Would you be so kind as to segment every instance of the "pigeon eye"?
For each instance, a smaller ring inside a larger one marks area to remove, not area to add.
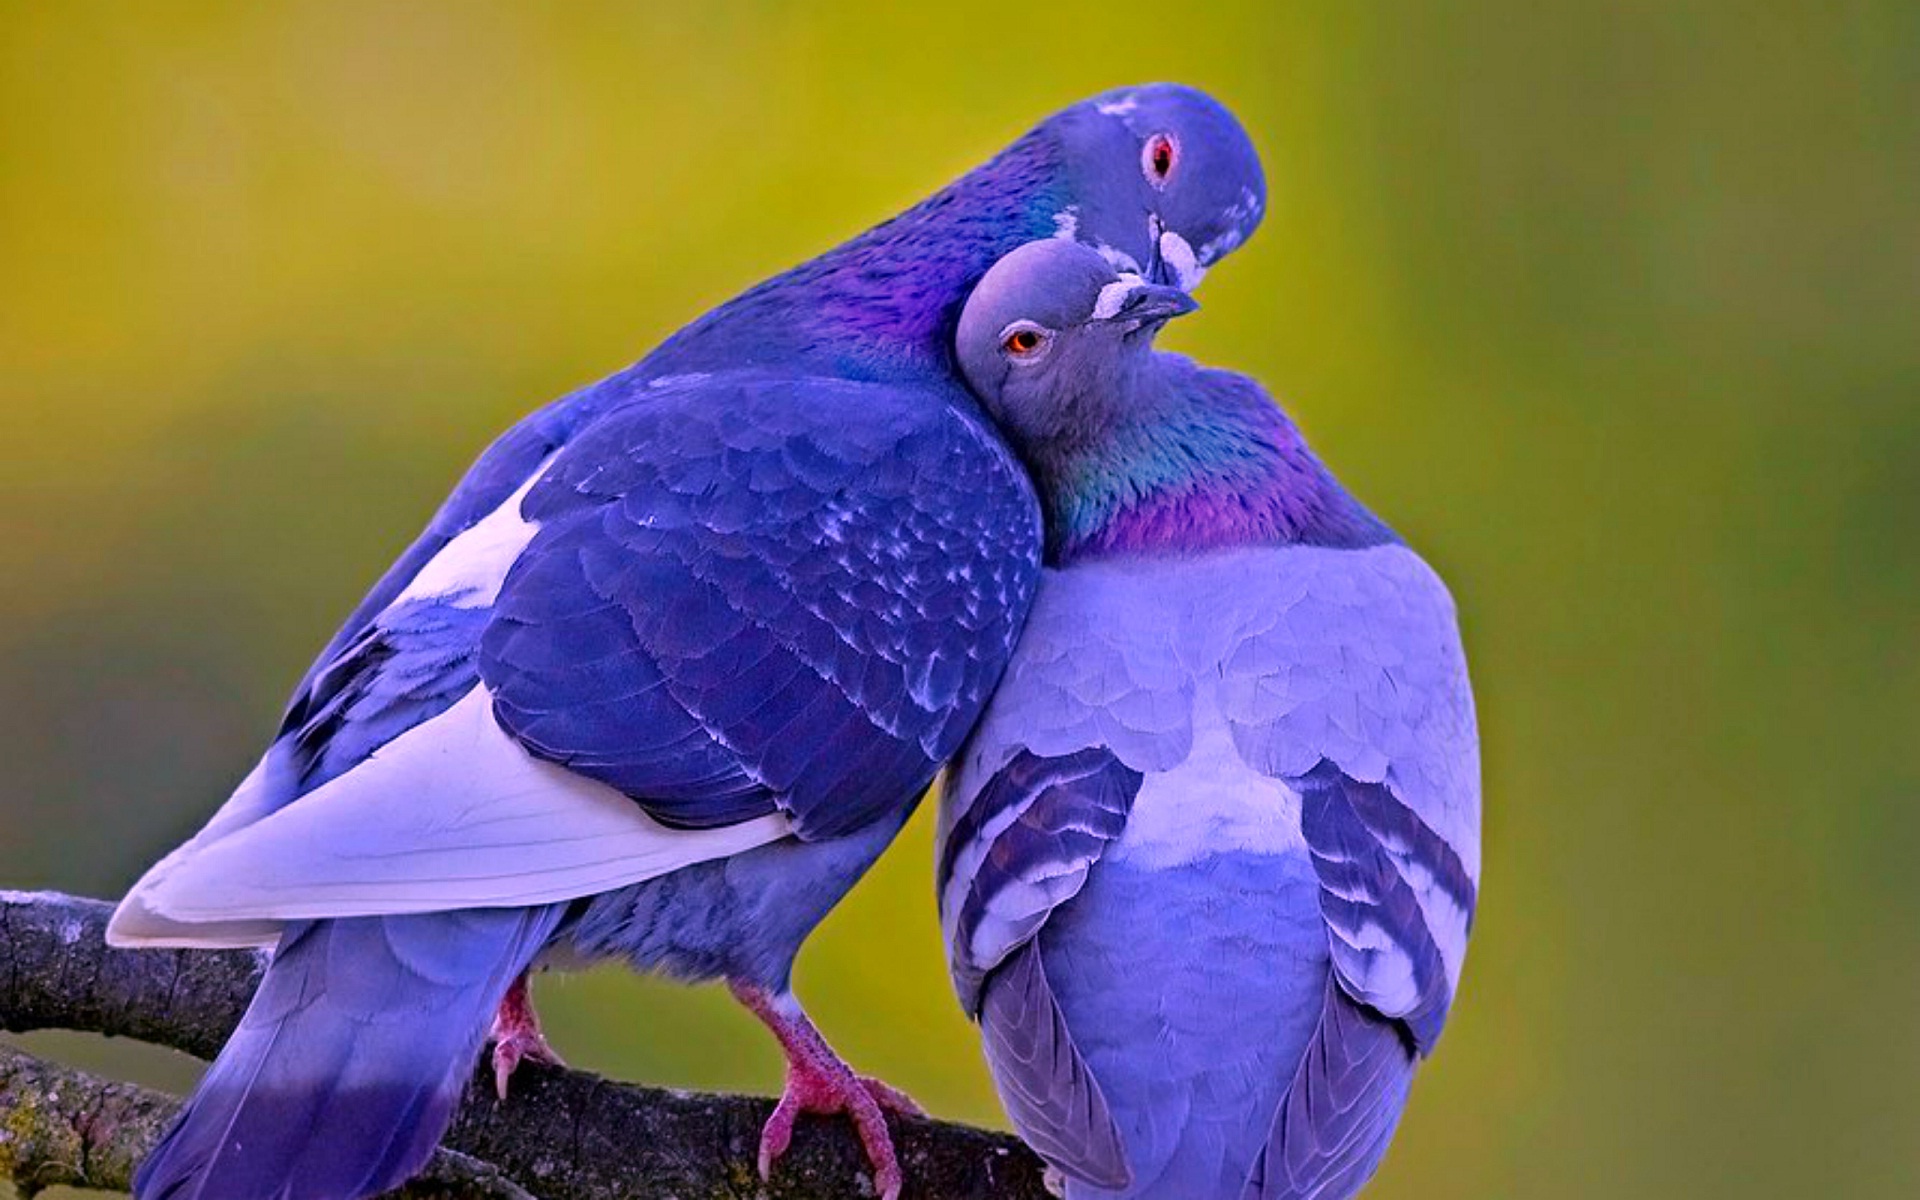
[[[1037,358],[1047,345],[1048,335],[1042,330],[1030,324],[1021,324],[1007,330],[1002,336],[1002,346],[1006,353],[1017,360],[1031,360]]]
[[[1166,133],[1157,133],[1147,139],[1142,148],[1142,169],[1149,182],[1156,188],[1164,187],[1169,180],[1179,158],[1178,145],[1171,135]]]

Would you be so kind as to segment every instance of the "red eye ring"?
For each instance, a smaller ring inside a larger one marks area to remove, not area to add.
[[[1179,146],[1174,137],[1165,131],[1150,135],[1143,144],[1141,157],[1142,169],[1149,183],[1158,188],[1166,185],[1179,161]]]
[[[1003,345],[1008,352],[1020,356],[1029,355],[1039,349],[1043,339],[1037,331],[1029,328],[1022,328],[1009,333],[1004,340]]]

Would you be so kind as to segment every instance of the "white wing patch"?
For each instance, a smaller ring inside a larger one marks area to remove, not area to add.
[[[271,812],[275,792],[266,785],[269,760],[263,757],[202,829],[148,870],[112,914],[105,936],[108,943],[115,946],[207,945],[220,946],[272,945],[279,939],[279,922],[227,922],[211,934],[219,940],[182,942],[167,940],[175,924],[151,909],[146,902],[146,884],[172,871],[187,859],[230,832],[254,822]]]
[[[677,830],[659,824],[620,792],[533,757],[496,724],[487,690],[477,686],[450,709],[393,740],[364,763],[287,806],[215,841],[192,840],[142,877],[116,914],[108,939],[117,945],[255,945],[274,940],[280,921],[550,903],[631,885],[692,864],[739,853],[790,835],[792,826],[780,813],[713,830]]]
[[[520,512],[523,500],[547,470],[550,457],[498,508],[451,540],[435,557],[431,558],[388,608],[423,599],[434,599],[453,607],[468,608],[490,607],[496,599],[508,572],[536,534],[539,526],[525,520]]]

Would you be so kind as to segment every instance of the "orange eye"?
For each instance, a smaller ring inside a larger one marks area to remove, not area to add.
[[[1023,328],[1015,331],[1008,335],[1003,343],[1006,350],[1013,354],[1022,356],[1030,354],[1039,349],[1042,339],[1038,331]]]
[[[1148,138],[1142,149],[1142,166],[1148,180],[1157,187],[1162,186],[1167,182],[1178,160],[1178,146],[1169,134],[1159,133]]]

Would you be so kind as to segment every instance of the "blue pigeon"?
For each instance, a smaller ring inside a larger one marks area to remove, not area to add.
[[[943,928],[952,974],[1012,1121],[1035,1150],[1067,1177],[1066,1196],[1333,1200],[1358,1190],[1384,1156],[1418,1061],[1433,1050],[1457,986],[1478,880],[1478,751],[1472,700],[1452,602],[1437,575],[1336,482],[1254,381],[1151,349],[1160,326],[1195,306],[1184,292],[1122,275],[1085,247],[1046,241],[1016,250],[987,274],[963,311],[956,349],[965,374],[1034,476],[1046,516],[1047,566],[1015,656],[942,794],[938,867]]]
[[[1224,108],[1196,90],[1151,84],[1070,106],[919,206],[707,313],[633,367],[548,405],[507,432],[477,461],[423,533],[362,602],[301,682],[265,757],[202,831],[146,873],[118,908],[108,936],[116,945],[272,946],[272,962],[246,1017],[135,1182],[138,1196],[335,1200],[384,1192],[416,1172],[446,1127],[490,1028],[499,1087],[522,1058],[551,1058],[525,990],[530,966],[614,959],[689,981],[722,980],[778,1037],[789,1061],[785,1092],[762,1136],[760,1170],[771,1171],[801,1111],[849,1113],[886,1197],[902,1185],[882,1110],[911,1107],[897,1092],[851,1072],[792,997],[791,968],[800,944],[888,844],[977,717],[1010,654],[1039,577],[1043,527],[1032,487],[966,388],[951,358],[955,323],[971,287],[1000,255],[1037,236],[1075,237],[1112,262],[1189,283],[1255,229],[1265,201],[1260,164],[1244,131]]]

